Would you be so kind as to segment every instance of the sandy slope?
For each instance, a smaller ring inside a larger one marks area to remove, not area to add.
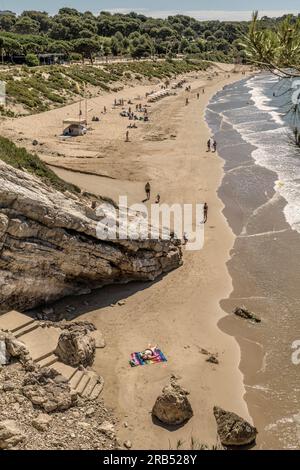
[[[130,132],[131,142],[124,144],[124,138],[127,122],[119,117],[119,111],[110,110],[101,123],[93,125],[94,130],[89,136],[77,139],[70,143],[62,143],[53,135],[59,132],[60,121],[65,114],[75,112],[76,105],[37,116],[27,117],[2,125],[3,132],[16,140],[22,131],[29,139],[24,141],[30,148],[32,137],[44,142],[40,154],[46,161],[72,168],[108,175],[116,179],[111,179],[58,170],[58,174],[88,190],[116,198],[120,194],[128,194],[130,203],[142,201],[144,194],[143,189],[146,181],[150,179],[154,195],[159,192],[164,203],[209,203],[209,218],[205,233],[205,247],[200,251],[184,252],[184,266],[153,284],[136,284],[123,287],[108,287],[85,298],[72,299],[80,318],[91,320],[103,331],[107,340],[107,347],[97,355],[96,369],[106,380],[104,396],[107,405],[115,410],[121,418],[119,437],[132,440],[134,448],[164,448],[175,447],[178,440],[188,441],[192,435],[202,442],[214,443],[216,438],[216,428],[212,411],[213,405],[218,405],[250,419],[243,398],[244,390],[242,376],[239,370],[240,350],[234,339],[222,333],[217,327],[217,322],[224,314],[219,305],[220,300],[228,296],[232,288],[226,265],[233,242],[233,235],[222,213],[222,204],[216,192],[222,177],[222,161],[215,155],[206,153],[206,142],[209,136],[203,113],[210,97],[228,82],[242,78],[240,74],[232,74],[229,79],[225,73],[219,72],[219,76],[208,82],[204,74],[189,79],[192,86],[189,106],[185,106],[186,91],[182,91],[175,97],[168,98],[150,108],[151,123],[140,125],[138,130]],[[191,393],[190,398],[195,415],[186,426],[172,432],[153,424],[150,412],[156,397],[172,373],[181,378],[181,382]],[[131,352],[145,349],[149,343],[158,344],[167,356],[169,363],[132,369],[127,364]],[[206,362],[206,356],[200,353],[201,347],[219,355],[220,364],[216,366]],[[149,87],[141,87],[118,94],[128,99],[143,94]],[[98,109],[112,104],[112,95],[95,99]],[[194,92],[204,85],[206,92],[197,100]],[[109,306],[121,298],[127,299],[124,306]],[[68,156],[64,157],[53,156],[54,151]],[[158,136],[166,136],[166,140],[156,140]],[[65,302],[61,302],[59,308],[63,309]],[[121,422],[127,422],[129,427],[123,426]]]

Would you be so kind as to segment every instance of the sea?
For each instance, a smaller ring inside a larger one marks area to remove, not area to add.
[[[300,82],[279,78],[269,73],[262,73],[224,87],[212,98],[206,110],[206,119],[218,146],[218,153],[224,161],[224,177],[218,193],[224,204],[224,214],[236,238],[227,267],[234,283],[230,298],[222,300],[221,305],[226,314],[219,324],[220,329],[236,338],[241,348],[240,368],[243,374],[246,392],[245,397],[251,415],[258,430],[257,449],[300,449],[300,149],[295,142],[295,130],[300,124],[300,116],[292,98],[297,99]],[[244,306],[258,315],[263,322],[254,325],[231,314],[236,306]]]

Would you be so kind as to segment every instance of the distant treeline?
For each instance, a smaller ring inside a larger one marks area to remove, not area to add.
[[[37,56],[41,54],[61,54],[70,59],[88,58],[92,61],[95,56],[117,56],[126,55],[136,58],[158,56],[172,57],[178,54],[195,55],[203,59],[226,61],[245,61],[245,54],[240,42],[241,37],[247,33],[250,22],[199,21],[193,18],[182,15],[170,16],[166,19],[151,18],[134,12],[127,14],[112,14],[108,12],[101,12],[97,17],[90,12],[81,13],[72,8],[62,8],[55,16],[49,16],[47,12],[33,11],[25,11],[19,16],[11,12],[0,12],[0,49],[3,60],[13,61],[14,56],[22,55],[27,57],[29,65],[38,65]],[[264,17],[260,23],[260,27],[264,28],[273,29],[283,18],[272,19]]]

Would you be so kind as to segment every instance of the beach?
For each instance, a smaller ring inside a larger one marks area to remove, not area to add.
[[[106,379],[103,395],[106,404],[118,417],[118,435],[121,440],[129,439],[134,449],[164,449],[175,448],[181,440],[183,448],[189,448],[191,438],[208,445],[216,444],[217,435],[213,409],[215,405],[236,413],[252,422],[244,397],[245,389],[240,364],[240,347],[230,331],[225,332],[217,326],[225,313],[219,302],[230,297],[233,287],[227,265],[235,240],[234,230],[223,214],[224,204],[218,193],[224,174],[223,169],[224,161],[216,154],[206,152],[206,143],[211,134],[205,119],[205,109],[210,99],[226,85],[244,78],[241,72],[231,74],[232,66],[220,65],[214,71],[190,74],[188,81],[192,91],[179,90],[177,95],[166,98],[150,107],[148,123],[138,123],[138,129],[130,130],[130,142],[124,142],[128,121],[119,116],[120,109],[112,109],[113,100],[123,97],[137,102],[154,86],[142,85],[88,100],[87,106],[91,131],[85,136],[69,141],[60,140],[63,119],[78,113],[78,103],[41,114],[6,121],[1,124],[1,133],[38,154],[61,177],[87,191],[117,200],[119,195],[127,195],[129,204],[141,202],[144,198],[144,186],[148,180],[152,185],[152,203],[156,194],[160,194],[162,204],[194,204],[207,202],[209,207],[208,222],[205,227],[205,245],[200,251],[185,251],[183,266],[154,283],[134,283],[123,286],[109,286],[84,296],[69,298],[56,303],[55,310],[64,312],[66,305],[73,305],[76,318],[93,322],[106,338],[107,347],[97,353],[94,369]],[[172,374],[178,377],[181,384],[189,391],[194,417],[183,427],[171,431],[152,422],[151,410],[156,398]],[[131,352],[144,350],[149,344],[158,345],[167,357],[167,363],[131,369],[128,363]],[[203,349],[218,355],[219,364],[215,365],[207,362]],[[100,122],[90,122],[93,115],[101,116]],[[35,138],[40,145],[33,148],[31,143]],[[104,106],[108,108],[108,114],[101,115]],[[184,105],[188,96],[189,106]]]

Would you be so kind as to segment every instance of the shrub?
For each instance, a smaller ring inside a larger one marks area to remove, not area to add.
[[[28,65],[30,67],[34,67],[39,65],[39,60],[36,54],[30,53],[29,52],[26,56],[25,61],[26,59],[26,65]]]

